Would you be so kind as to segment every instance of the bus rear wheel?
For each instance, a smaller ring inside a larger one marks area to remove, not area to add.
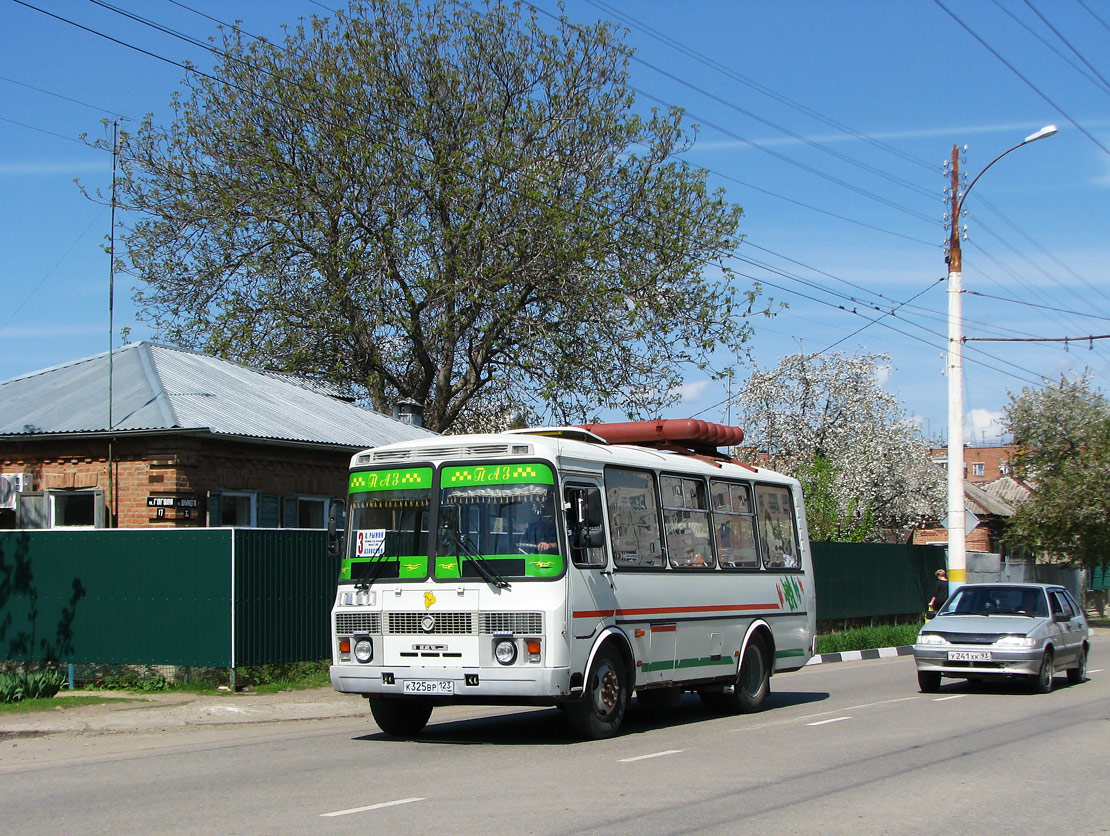
[[[759,638],[753,638],[745,649],[735,682],[728,691],[706,691],[701,694],[704,706],[711,712],[729,714],[753,713],[761,710],[770,692],[771,661],[770,654],[764,641]]]
[[[394,698],[369,695],[368,700],[374,721],[382,731],[389,735],[397,737],[411,737],[417,734],[426,726],[433,708],[431,701],[424,698]]]
[[[600,650],[595,658],[586,681],[583,697],[579,700],[565,704],[565,713],[571,726],[577,734],[586,739],[602,739],[614,736],[621,726],[629,699],[629,678],[619,654],[611,646]]]

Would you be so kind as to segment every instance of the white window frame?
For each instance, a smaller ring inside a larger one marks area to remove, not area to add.
[[[221,527],[225,527],[222,522],[222,517],[224,506],[224,502],[229,498],[233,499],[248,498],[250,506],[249,515],[249,521],[245,524],[240,524],[230,527],[247,527],[249,528],[258,527],[258,491],[251,491],[220,490],[221,516]]]
[[[103,492],[97,489],[58,489],[46,491],[47,500],[48,526],[51,529],[80,530],[89,530],[104,527],[104,518],[106,513]],[[65,525],[58,522],[59,516],[58,499],[66,497],[86,495],[92,497],[93,503],[93,523],[89,525]]]

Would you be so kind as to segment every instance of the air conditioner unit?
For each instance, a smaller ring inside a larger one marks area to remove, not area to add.
[[[30,491],[32,487],[31,474],[17,473],[15,474],[0,474],[0,509],[7,509],[16,510],[18,501],[17,493]]]

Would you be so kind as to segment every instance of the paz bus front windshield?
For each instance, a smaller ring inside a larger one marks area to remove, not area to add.
[[[437,475],[431,466],[422,466],[356,471],[350,475],[349,538],[339,579],[368,582],[381,579],[425,579],[430,575],[439,580],[484,578],[473,562],[482,561],[501,578],[552,578],[561,576],[564,568],[556,520],[555,476],[550,466],[535,462],[508,464],[444,465]],[[433,524],[438,531],[433,543],[431,533]],[[432,490],[438,480],[439,491]]]

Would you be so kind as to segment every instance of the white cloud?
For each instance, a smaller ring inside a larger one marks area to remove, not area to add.
[[[1003,424],[1003,413],[999,411],[993,411],[985,409],[974,409],[969,412],[967,423],[965,427],[965,440],[972,444],[1001,440],[1006,434]]]
[[[686,382],[680,387],[679,391],[681,398],[684,402],[695,401],[702,397],[710,386],[715,385],[715,382],[710,380],[700,380],[702,381]]]

